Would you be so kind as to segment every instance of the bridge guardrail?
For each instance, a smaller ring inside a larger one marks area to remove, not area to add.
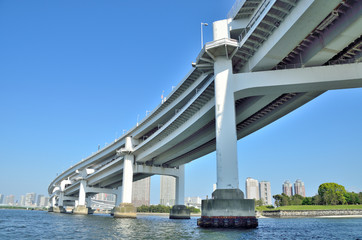
[[[250,30],[255,24],[256,22],[267,7],[271,1],[272,0],[264,0],[262,4],[259,7],[255,13],[252,17],[245,29],[244,28],[238,38],[239,42],[241,42]]]

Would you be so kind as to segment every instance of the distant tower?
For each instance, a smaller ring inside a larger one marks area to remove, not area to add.
[[[36,202],[36,193],[32,192],[34,193],[27,193],[25,196],[25,206],[35,206]]]
[[[5,204],[8,205],[14,205],[15,203],[15,196],[13,195],[8,195],[10,196],[6,196]]]
[[[301,195],[301,196],[305,197],[305,189],[304,182],[303,182],[299,179],[298,178],[294,184],[294,190],[295,194]]]
[[[42,195],[41,195],[39,203],[38,207],[39,206],[40,207],[44,207],[48,206],[49,198]]]
[[[258,180],[251,178],[250,177],[246,179],[246,199],[254,199],[258,200],[260,199],[259,194],[259,185]]]
[[[271,185],[269,181],[262,181],[259,183],[260,199],[263,200],[263,204],[268,205],[272,205],[271,189]]]
[[[20,201],[19,205],[21,206],[25,206],[25,197],[26,196],[22,195],[21,194]]]
[[[175,205],[176,181],[175,177],[169,176],[163,176],[162,174],[161,178],[160,185],[160,204],[163,205],[167,206],[171,206]]]
[[[40,207],[41,198],[45,196],[43,195],[38,195],[37,198],[36,206]]]
[[[0,194],[0,204],[3,204],[4,202],[4,195],[2,194]]]
[[[149,177],[133,182],[132,201],[132,202],[136,208],[137,207],[144,205],[149,206],[150,204],[150,182],[151,178]]]
[[[283,185],[282,187],[283,193],[287,195],[288,196],[292,196],[293,194],[293,187],[289,180],[286,180]]]

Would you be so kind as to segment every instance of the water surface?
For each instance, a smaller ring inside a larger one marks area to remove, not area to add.
[[[242,230],[238,229],[205,229],[197,227],[197,218],[195,217],[188,220],[172,220],[167,217],[161,216],[140,216],[136,219],[116,219],[108,215],[91,215],[87,216],[79,215],[50,213],[39,211],[13,210],[0,210],[0,239],[117,239],[216,239],[296,239],[358,239],[362,240],[362,218],[308,218],[286,219],[275,219],[271,218],[259,219],[259,227],[256,229]]]

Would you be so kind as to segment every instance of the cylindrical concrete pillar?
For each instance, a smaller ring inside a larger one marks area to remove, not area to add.
[[[56,205],[56,199],[54,195],[51,199],[50,204],[51,207],[55,207]]]
[[[86,186],[86,182],[85,180],[81,180],[80,183],[79,196],[78,205],[85,206],[86,204],[86,192],[85,190]]]
[[[61,191],[58,198],[58,206],[63,206],[63,203],[64,193],[65,192]]]
[[[128,154],[124,156],[124,161],[123,176],[122,195],[122,203],[132,203],[132,193],[133,173],[133,166],[134,156],[132,155],[128,155]]]
[[[119,206],[122,202],[122,186],[119,186],[115,192],[116,199],[115,206]]]
[[[179,175],[180,176],[176,177],[176,183],[175,200],[175,205],[184,205],[185,191],[185,184],[184,169],[184,165],[180,165],[179,168]]]

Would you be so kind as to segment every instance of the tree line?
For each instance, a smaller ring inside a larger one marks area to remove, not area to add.
[[[312,197],[305,197],[298,195],[288,196],[284,193],[275,195],[273,197],[275,200],[275,204],[278,208],[280,206],[297,205],[344,205],[346,204],[351,205],[362,204],[362,192],[359,193],[349,192],[346,191],[344,186],[340,185],[336,183],[324,183],[319,186],[318,190],[318,194]]]
[[[169,213],[172,207],[168,206],[160,205],[161,204],[157,205],[151,205],[149,206],[143,205],[139,207],[137,207],[137,212],[154,213]],[[191,213],[200,213],[200,209],[198,209],[194,207],[187,207],[187,209],[189,209]]]

